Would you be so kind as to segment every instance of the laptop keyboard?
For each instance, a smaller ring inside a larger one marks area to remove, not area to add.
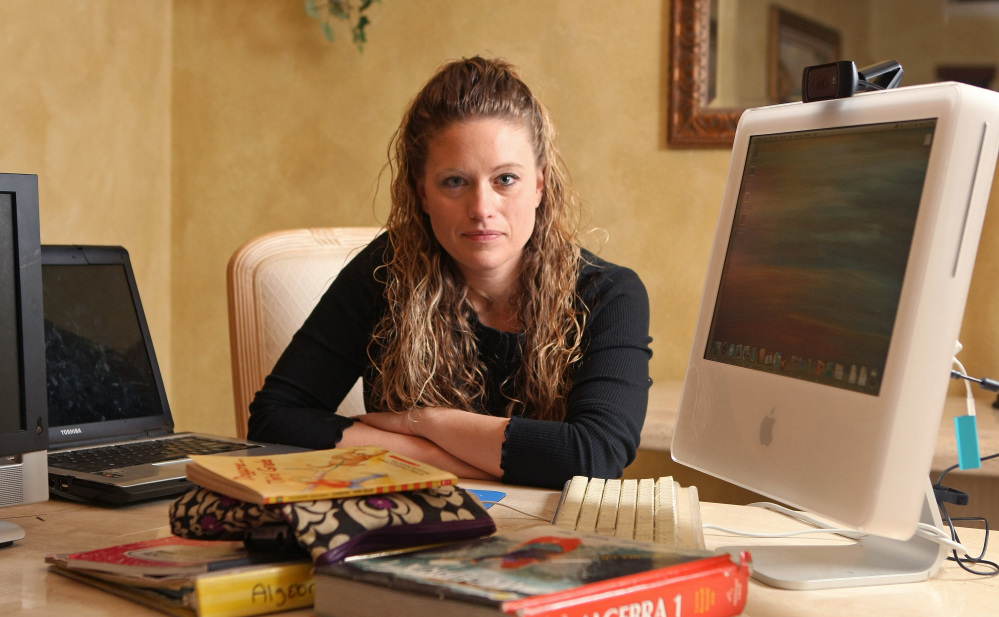
[[[254,444],[236,443],[193,436],[185,436],[174,438],[142,441],[63,452],[48,453],[48,466],[83,472],[93,472],[142,464],[163,462],[187,458],[191,454],[211,454],[260,447]]]

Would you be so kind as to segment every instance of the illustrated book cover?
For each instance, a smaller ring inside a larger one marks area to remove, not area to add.
[[[314,593],[313,564],[305,553],[268,552],[254,553],[246,550],[241,542],[219,541],[195,541],[172,536],[144,542],[130,543],[82,553],[49,555],[45,558],[53,572],[166,613],[183,617],[240,617],[265,614],[277,611],[312,606]]]
[[[250,556],[241,541],[209,541],[186,539],[174,535],[150,540],[118,545],[79,553],[51,555],[46,559],[51,563],[78,570],[97,570],[140,577],[187,576],[214,570],[252,564],[255,558]]]
[[[476,616],[515,615],[523,617],[588,617],[610,614],[723,617],[740,614],[745,606],[751,563],[748,553],[737,557],[700,550],[676,550],[652,543],[586,534],[545,525],[504,533],[478,540],[402,555],[358,560],[316,568],[315,614],[330,617],[357,617],[394,612],[416,617],[448,615]]]
[[[300,501],[308,501],[416,490],[452,484],[458,479],[453,474],[376,446],[358,446],[266,456],[193,455],[187,466],[187,479],[200,486],[243,501],[262,505]]]

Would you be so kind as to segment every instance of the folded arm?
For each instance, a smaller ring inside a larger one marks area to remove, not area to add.
[[[432,443],[453,457],[496,478],[502,477],[501,454],[509,419],[437,407],[410,410],[406,413],[388,413],[366,414],[357,418],[364,426],[390,432],[402,436],[421,438]]]
[[[435,443],[420,436],[375,427],[377,422],[365,422],[356,423],[344,431],[342,439],[338,442],[337,446],[368,445],[376,445],[451,472],[462,478],[489,480],[496,480],[499,474],[491,474],[450,453]],[[388,418],[398,414],[384,413],[361,415],[360,420],[379,417]]]

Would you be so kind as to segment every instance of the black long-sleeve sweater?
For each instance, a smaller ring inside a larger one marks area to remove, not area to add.
[[[584,335],[584,355],[574,368],[565,421],[532,420],[530,410],[510,420],[502,450],[503,482],[557,488],[573,475],[616,478],[635,457],[648,402],[650,349],[648,293],[635,272],[609,263],[584,250],[584,262],[578,284],[579,295],[590,312]],[[389,246],[383,234],[357,255],[339,274],[295,336],[250,406],[249,438],[312,448],[333,448],[353,420],[334,413],[358,377],[371,374],[368,346],[374,328],[385,311],[384,284],[374,276]],[[521,363],[523,336],[476,325],[478,354],[486,368],[486,410],[493,415],[505,415],[506,401],[498,387]]]

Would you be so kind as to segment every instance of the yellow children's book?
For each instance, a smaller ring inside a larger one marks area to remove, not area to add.
[[[329,499],[430,488],[454,483],[457,479],[453,474],[376,446],[358,446],[263,456],[192,455],[186,471],[188,480],[207,489],[250,503],[268,504]]]

